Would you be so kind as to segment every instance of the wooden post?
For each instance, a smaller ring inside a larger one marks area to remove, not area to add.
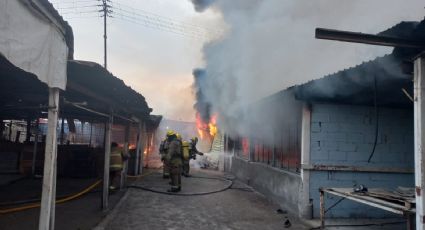
[[[320,187],[319,191],[320,189],[320,215],[321,229],[325,229],[325,203],[324,196],[324,192]]]
[[[42,191],[41,208],[39,222],[39,230],[49,230],[54,228],[54,226],[51,226],[52,222],[52,214],[54,218],[54,207],[55,192],[55,185],[56,187],[55,178],[55,174],[57,155],[57,126],[59,103],[59,88],[49,88],[49,95],[48,124],[48,128],[46,140],[45,155],[44,166]]]
[[[31,132],[31,120],[32,120],[29,116],[27,119],[26,135],[26,137],[25,142],[28,143],[30,142]]]
[[[124,152],[124,154],[128,156],[129,152],[129,144],[130,128],[130,124],[127,124],[125,128],[124,144],[123,148]],[[124,188],[124,186],[126,182],[128,167],[128,159],[124,161],[123,162],[123,169],[121,173],[120,182],[120,189]]]
[[[65,134],[64,129],[64,120],[65,120],[62,116],[61,123],[61,133],[60,140],[60,144],[64,144],[64,132]],[[63,115],[63,110],[62,113]]]
[[[32,176],[35,176],[35,174],[36,160],[38,144],[39,128],[39,118],[37,118],[36,121],[35,130],[34,141],[33,154],[32,163],[32,167],[31,172]]]
[[[105,139],[104,146],[105,150],[104,163],[104,175],[103,180],[102,201],[102,207],[103,211],[108,209],[109,189],[109,184],[110,164],[111,144],[112,129],[113,121],[113,117],[112,112],[111,112],[105,131]]]
[[[140,137],[141,143],[140,155],[139,170],[139,174],[143,174],[144,160],[144,152],[146,141],[146,126],[145,122],[142,123],[141,138]]]
[[[425,127],[425,123],[422,118],[423,118],[422,114],[425,113],[425,96],[424,92],[425,84],[425,57],[422,56],[416,59],[414,63],[414,131],[415,145],[414,150],[415,154],[415,164],[416,208],[416,230],[425,230],[425,215],[425,201],[424,196],[425,180],[424,176],[425,171],[424,152],[423,146],[425,146],[425,140],[423,136],[423,132]]]
[[[139,164],[140,154],[142,146],[141,147],[142,143],[142,122],[141,120],[138,124],[138,131],[136,148],[136,152],[134,170],[134,175],[139,175]]]

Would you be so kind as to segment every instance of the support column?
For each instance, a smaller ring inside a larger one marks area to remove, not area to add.
[[[138,132],[137,139],[135,160],[134,169],[134,175],[139,175],[139,170],[140,154],[142,147],[142,125],[141,120],[138,124]]]
[[[26,131],[26,135],[25,142],[28,143],[30,142],[31,132],[31,120],[33,120],[29,117],[28,116],[26,123],[27,121]]]
[[[124,145],[123,147],[124,155],[129,156],[129,144],[130,128],[130,124],[127,124],[125,128]],[[123,189],[126,183],[128,168],[128,159],[124,161],[123,162],[123,168],[120,179],[120,189]]]
[[[255,162],[255,142],[254,138],[250,138],[248,139],[249,141],[249,161],[254,162]],[[238,139],[239,141],[239,138]]]
[[[46,138],[45,157],[43,175],[42,197],[41,202],[41,208],[39,222],[39,230],[49,230],[54,228],[52,220],[52,215],[54,219],[54,206],[55,192],[56,190],[55,175],[57,156],[57,126],[59,103],[59,88],[49,88],[49,93],[48,126],[47,136]]]
[[[425,230],[425,223],[425,201],[424,196],[425,180],[424,176],[425,168],[424,155],[424,151],[423,147],[425,144],[425,140],[423,136],[423,131],[425,127],[425,122],[423,122],[423,116],[421,115],[425,113],[425,96],[424,92],[425,84],[425,57],[420,57],[415,60],[414,65],[414,127],[415,145],[414,149],[415,153],[415,164],[416,208],[416,230]]]
[[[102,201],[102,207],[103,211],[108,209],[109,191],[109,184],[110,164],[111,144],[112,128],[113,122],[113,118],[112,111],[106,126],[105,127],[105,139],[104,146],[105,150],[104,163],[104,175],[103,180]]]
[[[301,134],[301,165],[310,165],[310,143],[311,121],[311,109],[309,105],[305,104],[303,107],[302,115]],[[310,196],[309,192],[310,188],[310,171],[306,170],[301,167],[301,173],[302,187],[300,197],[301,195],[299,210],[300,208],[300,217],[307,219],[312,219],[312,206],[310,203]]]
[[[144,152],[147,138],[146,131],[146,125],[144,121],[142,124],[141,147],[140,156],[139,170],[139,174],[143,174],[144,160]]]
[[[39,128],[39,119],[37,116],[36,121],[35,129],[34,142],[33,153],[32,164],[31,175],[34,176],[35,176],[35,172],[36,162],[38,144]]]

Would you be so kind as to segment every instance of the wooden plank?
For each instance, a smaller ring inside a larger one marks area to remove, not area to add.
[[[351,189],[339,188],[334,188],[330,189],[325,189],[324,191],[331,194],[338,196],[344,197],[351,200],[371,206],[379,208],[398,214],[403,215],[404,212],[409,211],[413,211],[411,210],[407,210],[404,205],[395,204],[390,202],[379,199],[374,198],[366,195],[361,196],[363,195],[352,194]]]
[[[55,172],[57,156],[57,122],[58,118],[59,98],[59,88],[49,88],[49,99],[48,122],[48,128],[46,140],[45,155],[43,177],[43,181],[42,194],[40,215],[39,222],[39,230],[49,230],[54,228],[54,226],[51,226],[52,208],[54,208],[54,204],[52,204],[54,198],[55,188]]]

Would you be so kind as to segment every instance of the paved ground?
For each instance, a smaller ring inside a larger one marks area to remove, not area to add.
[[[240,183],[236,182],[231,189],[221,192],[208,195],[196,196],[177,196],[155,193],[133,188],[129,189],[128,193],[113,215],[106,221],[102,223],[105,228],[109,230],[122,229],[242,229],[246,230],[253,229],[284,229],[284,225],[285,217],[288,217],[292,224],[291,229],[309,229],[294,218],[285,214],[280,214],[275,211],[279,208],[269,202],[262,196]],[[192,178],[183,178],[183,194],[196,193],[201,193],[220,190],[229,186],[230,181],[190,177]],[[160,173],[153,173],[145,178],[136,182],[136,185],[165,192],[168,187],[168,181],[161,178]],[[197,171],[193,173],[196,176],[221,177],[220,173],[214,172]]]

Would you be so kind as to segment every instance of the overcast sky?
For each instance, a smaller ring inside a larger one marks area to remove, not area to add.
[[[153,113],[163,115],[168,118],[193,122],[195,115],[193,108],[194,100],[191,87],[193,81],[192,74],[193,69],[204,65],[202,51],[204,43],[208,40],[208,36],[199,36],[187,35],[206,28],[212,34],[222,30],[223,20],[218,10],[213,8],[200,13],[195,11],[192,3],[188,0],[111,0],[116,8],[112,14],[113,18],[108,19],[108,69],[116,76],[124,80],[126,84],[145,96],[149,106],[153,108]],[[51,0],[55,6],[69,22],[73,28],[75,41],[75,59],[93,61],[103,65],[103,21],[94,10],[101,9],[92,6],[100,3],[96,0]],[[402,10],[385,11],[393,14],[384,16],[392,20],[383,22],[379,20],[379,9],[368,10],[362,15],[357,15],[363,19],[370,17],[369,23],[378,27],[403,20],[421,20],[425,14],[423,1],[419,0],[402,1],[413,6],[406,8],[409,12]],[[182,31],[185,35],[176,34],[176,25],[183,25],[190,29]],[[365,26],[363,30],[368,30],[372,26]],[[362,26],[358,25],[355,29],[362,30]],[[366,54],[364,58],[370,58],[370,54]],[[357,63],[344,63],[349,66]],[[398,7],[395,5],[388,5],[387,7]],[[380,1],[384,6],[386,1]],[[163,30],[172,30],[172,32],[167,32]],[[154,14],[161,16],[155,18]],[[155,24],[155,20],[161,23]],[[354,23],[356,18],[351,19]]]

